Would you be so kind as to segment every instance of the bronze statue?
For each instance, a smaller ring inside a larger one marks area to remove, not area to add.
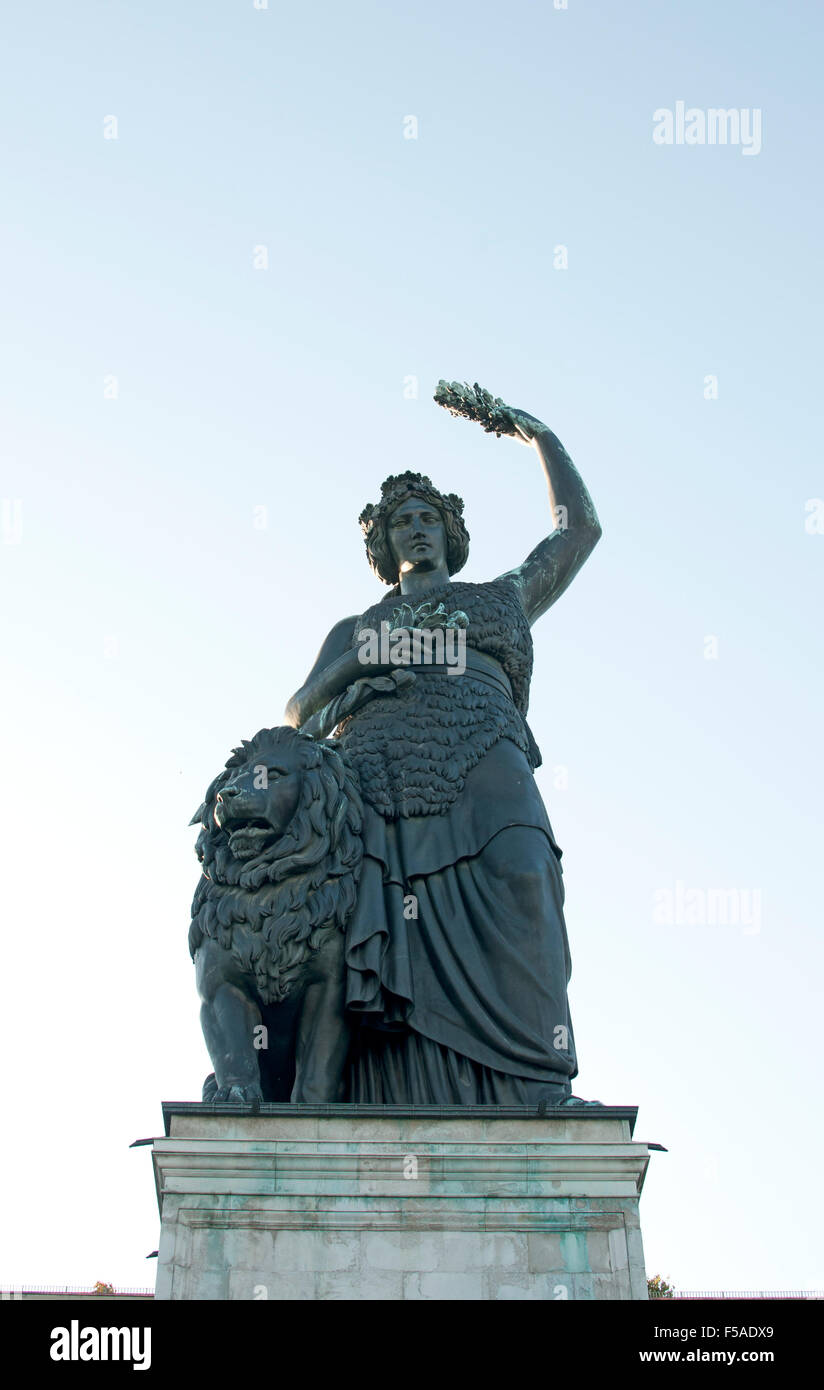
[[[481,388],[441,383],[435,399],[446,408],[536,449],[548,482],[552,526],[521,566],[483,584],[453,580],[467,559],[469,538],[460,497],[439,492],[424,475],[408,473],[386,479],[378,502],[360,516],[370,565],[391,592],[360,615],[346,617],[332,628],[306,681],[287,706],[286,723],[320,739],[330,734],[358,780],[363,801],[363,854],[356,902],[345,928],[345,1006],[354,1027],[346,1095],[350,1101],[424,1104],[563,1103],[578,1068],[567,1000],[570,961],[564,917],[561,855],[533,775],[541,757],[526,721],[532,663],[531,625],[563,594],[602,534],[593,503],[569,456],[551,430],[534,417],[493,398]],[[459,661],[421,642],[433,633],[464,637]]]
[[[193,901],[189,945],[195,963],[204,1037],[215,1071],[204,1083],[203,1100],[210,1102],[292,1101],[299,1104],[345,1100],[350,1027],[344,1006],[343,929],[353,909],[362,859],[362,809],[356,781],[336,748],[288,728],[263,729],[237,749],[209,788],[191,823],[202,826],[195,848],[203,870]]]

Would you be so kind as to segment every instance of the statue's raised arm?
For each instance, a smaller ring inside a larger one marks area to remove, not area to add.
[[[553,530],[533,549],[521,565],[506,574],[516,583],[529,622],[534,623],[566,589],[592,551],[601,535],[601,528],[593,502],[574,464],[556,435],[536,417],[505,404],[476,383],[474,387],[440,381],[434,400],[452,413],[478,421],[487,432],[509,435],[534,448],[540,457],[548,487]]]

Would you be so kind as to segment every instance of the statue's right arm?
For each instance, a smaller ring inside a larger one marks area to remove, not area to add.
[[[304,684],[289,700],[284,717],[287,724],[299,729],[312,716],[355,681],[366,674],[364,666],[358,659],[358,647],[353,645],[353,633],[357,618],[356,614],[336,624],[324,641],[317,658]],[[369,669],[369,674],[378,674],[383,668],[372,665]]]

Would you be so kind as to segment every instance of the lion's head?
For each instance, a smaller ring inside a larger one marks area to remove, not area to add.
[[[353,907],[362,858],[362,806],[355,776],[334,742],[317,741],[287,726],[263,730],[234,750],[223,771],[213,781],[191,823],[202,825],[195,848],[204,872],[194,897],[189,942],[192,956],[205,936],[232,950],[253,974],[263,1003],[273,1003],[284,998],[301,965],[321,943],[328,928],[343,929]]]

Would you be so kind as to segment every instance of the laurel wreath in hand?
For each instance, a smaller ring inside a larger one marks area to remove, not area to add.
[[[500,435],[516,435],[517,431],[509,409],[501,399],[493,397],[491,393],[477,383],[472,386],[466,383],[440,381],[434,396],[435,402],[453,414],[480,423],[486,432]]]

